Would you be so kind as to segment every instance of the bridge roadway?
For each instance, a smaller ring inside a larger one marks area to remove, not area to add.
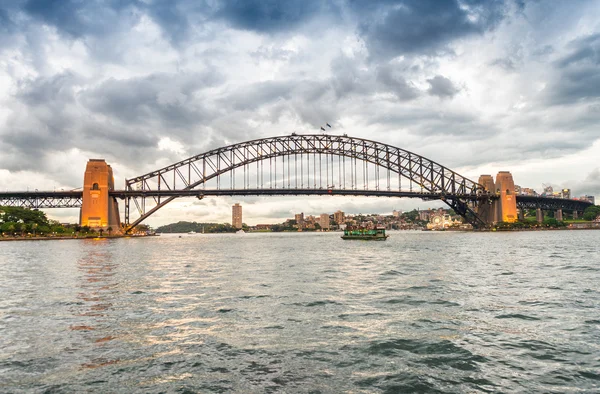
[[[159,200],[163,198],[180,197],[192,197],[203,198],[209,196],[244,196],[255,195],[275,196],[298,195],[318,195],[365,196],[397,198],[407,197],[428,200],[441,200],[455,198],[471,201],[486,200],[499,198],[494,195],[463,194],[451,196],[439,193],[381,190],[339,189],[301,189],[291,188],[225,189],[200,189],[193,190],[155,190],[145,191],[119,190],[109,191],[110,195],[116,198],[123,199],[138,197],[155,198]],[[0,206],[12,206],[32,208],[80,208],[83,194],[82,190],[58,191],[37,191],[30,191],[0,192]],[[588,201],[534,196],[516,195],[518,208],[531,209],[539,208],[547,210],[583,211],[592,204]]]

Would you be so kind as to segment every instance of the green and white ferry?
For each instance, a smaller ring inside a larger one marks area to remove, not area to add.
[[[375,229],[355,228],[348,228],[344,230],[344,234],[341,238],[345,240],[367,240],[384,241],[389,237],[385,233],[385,228],[379,227]]]

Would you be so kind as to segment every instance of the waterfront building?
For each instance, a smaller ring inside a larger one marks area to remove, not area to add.
[[[397,218],[398,218],[402,215],[403,211],[399,210],[393,210],[392,215]]]
[[[585,195],[583,196],[578,199],[583,200],[584,200],[589,202],[595,205],[595,197],[590,195]]]
[[[520,189],[520,193],[521,195],[530,196],[536,196],[537,194],[538,193],[534,190],[530,188],[522,188]]]
[[[452,226],[458,226],[462,223],[457,220],[452,220],[451,216],[445,213],[440,209],[435,214],[431,215],[429,223],[427,223],[427,229],[434,230],[439,230],[448,228]]]
[[[570,199],[571,197],[571,189],[562,189],[562,198],[566,199]]]
[[[334,222],[339,225],[343,224],[345,221],[345,216],[343,211],[339,210],[338,211],[334,213]]]
[[[319,224],[322,230],[329,230],[330,228],[330,219],[329,214],[322,214],[320,215]]]
[[[419,216],[419,220],[424,221],[428,221],[432,212],[430,211],[432,210],[419,210],[418,212]]]
[[[301,214],[295,214],[295,219],[297,226],[298,229],[303,229],[305,224],[304,215],[304,213],[299,213]]]
[[[232,227],[239,229],[243,228],[242,227],[242,206],[238,203],[236,203],[236,204],[232,206]]]

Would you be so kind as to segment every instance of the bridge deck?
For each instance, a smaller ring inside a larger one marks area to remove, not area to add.
[[[457,198],[473,201],[499,198],[494,195],[489,196],[469,194],[463,195],[447,195],[439,193],[430,193],[405,191],[350,189],[301,189],[289,188],[279,189],[261,188],[257,189],[207,189],[185,190],[156,190],[148,191],[116,190],[108,192],[111,196],[121,199],[140,197],[148,198],[195,197],[201,198],[209,196],[275,196],[298,195],[304,196],[313,195],[385,197],[394,198],[419,198],[425,200],[439,200]],[[0,192],[0,205],[9,206],[18,206],[34,208],[75,208],[80,207],[83,193],[80,189],[68,191],[28,191]],[[574,210],[582,211],[593,204],[586,201],[535,196],[517,195],[517,203],[521,208],[532,209],[539,208],[551,210],[555,209]]]

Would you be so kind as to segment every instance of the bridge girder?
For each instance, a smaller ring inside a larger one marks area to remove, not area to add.
[[[34,191],[32,192],[4,192],[0,193],[0,206],[17,207],[34,209],[49,208],[80,208],[82,204],[82,191],[65,191],[51,192],[53,191],[43,192]]]
[[[313,157],[314,185],[313,189],[317,189],[316,176],[317,154],[319,158],[319,184],[323,177],[321,165],[324,156],[327,167],[331,163],[331,181],[335,177],[333,171],[335,158],[344,158],[344,190],[346,183],[346,159],[350,159],[350,168],[354,162],[355,171],[351,177],[357,175],[357,160],[364,164],[367,178],[364,188],[367,189],[369,169],[368,164],[374,165],[377,178],[381,167],[387,172],[387,185],[390,190],[390,173],[397,174],[399,190],[403,180],[408,183],[407,191],[411,192],[435,194],[469,222],[476,226],[485,225],[462,196],[484,196],[486,193],[481,185],[440,164],[412,152],[393,146],[366,139],[326,134],[300,135],[291,135],[259,139],[222,147],[194,156],[152,172],[126,180],[126,191],[148,192],[166,190],[192,190],[199,187],[205,187],[208,181],[217,179],[217,189],[220,188],[219,177],[255,163],[265,163],[268,159],[270,167],[275,158],[275,174],[277,174],[277,158],[283,158],[283,167],[288,157],[288,188],[292,188],[289,182],[290,160],[295,160],[297,169],[298,155],[302,163],[308,157],[308,167]],[[173,196],[165,198],[153,197],[154,206],[146,211],[146,197],[134,198],[128,197],[125,201],[125,214],[126,226],[129,230],[177,197]],[[140,215],[138,219],[130,223],[130,199],[133,201]],[[351,189],[358,190],[358,183],[354,178],[351,182]],[[325,188],[329,188],[329,166],[326,170],[327,182]],[[261,179],[260,188],[273,188],[272,182],[266,187]],[[342,162],[340,159],[339,170],[340,179],[342,176]],[[246,188],[246,175],[244,175],[244,188]],[[305,170],[301,167],[301,179]],[[296,176],[296,189],[299,184]],[[312,175],[308,172],[307,179]]]
[[[565,199],[537,196],[518,196],[517,203],[517,207],[520,209],[535,209],[539,208],[543,210],[559,210],[583,212],[588,207],[593,205],[592,203],[582,200]]]

